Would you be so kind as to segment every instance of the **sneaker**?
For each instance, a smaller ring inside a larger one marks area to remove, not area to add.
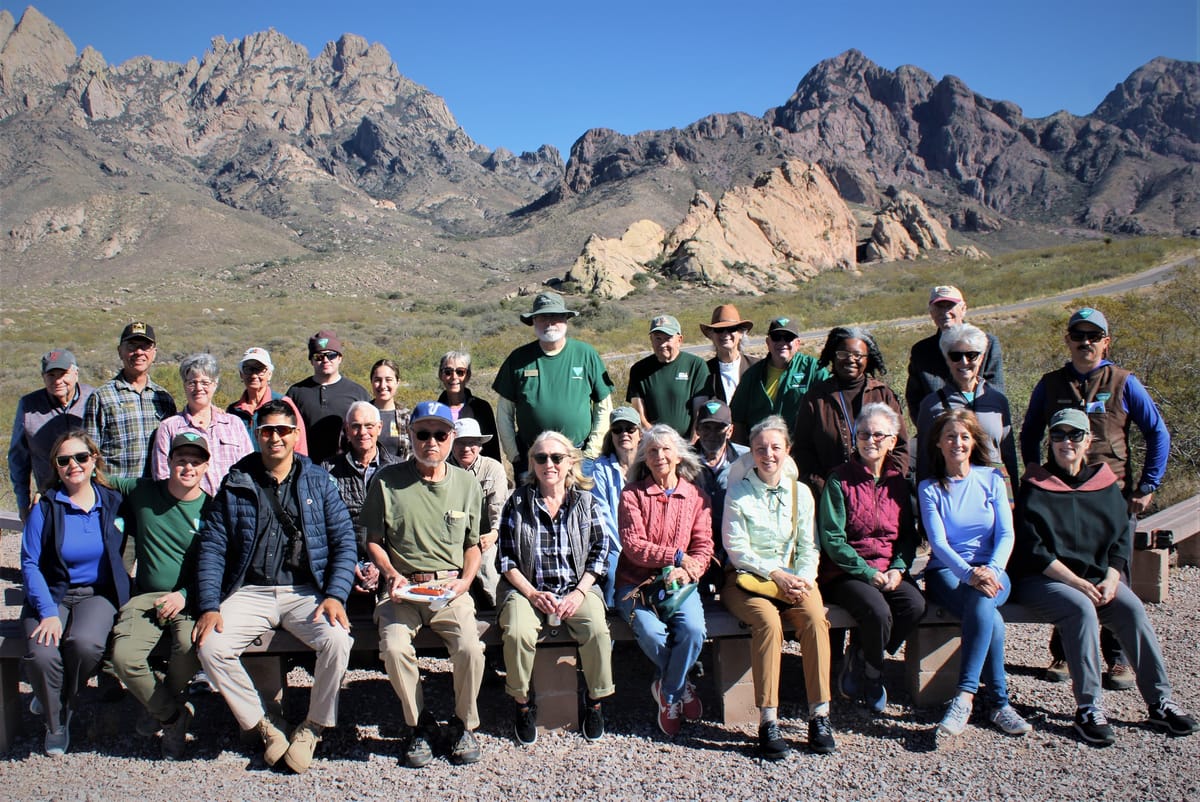
[[[1055,659],[1048,667],[1043,670],[1043,678],[1046,682],[1055,683],[1064,683],[1070,681],[1070,672],[1067,662],[1063,659]]]
[[[957,694],[951,702],[937,728],[937,735],[944,736],[956,736],[962,733],[970,717],[972,710],[971,702]]]
[[[786,741],[782,738],[777,719],[760,724],[758,735],[758,750],[759,756],[766,760],[776,761],[786,758],[790,753],[790,748]]]
[[[426,766],[433,760],[433,753],[430,740],[431,732],[429,728],[422,725],[410,729],[409,739],[402,757],[402,762],[410,768],[418,769]]]
[[[199,695],[216,693],[215,689],[206,673],[202,670],[195,673],[189,682],[187,690],[190,695]]]
[[[680,701],[673,702],[658,702],[658,709],[657,722],[661,731],[669,737],[674,737],[679,734],[682,722],[682,705]]]
[[[478,762],[481,757],[480,747],[473,733],[465,728],[465,726],[458,718],[451,719],[450,727],[452,731],[457,733],[457,738],[454,738],[449,757],[451,763],[458,765],[466,765]]]
[[[809,720],[808,733],[808,747],[813,753],[824,754],[832,753],[836,747],[832,725],[828,716],[817,716]]]
[[[537,739],[536,708],[532,701],[523,706],[517,703],[515,707],[514,724],[514,732],[517,742],[524,746],[533,745]]]
[[[56,731],[47,730],[44,742],[44,752],[47,756],[54,757],[61,757],[65,755],[69,747],[69,727],[65,725]]]
[[[872,713],[878,715],[883,713],[887,707],[888,698],[886,690],[882,682],[882,677],[866,680],[862,698],[864,703]]]
[[[1104,713],[1097,708],[1081,708],[1076,711],[1074,723],[1075,732],[1085,741],[1096,746],[1108,746],[1115,742],[1115,734]]]
[[[683,716],[685,720],[693,722],[698,721],[702,718],[703,712],[703,706],[701,701],[696,694],[695,686],[690,682],[686,682],[682,694],[680,701]]]
[[[861,652],[853,643],[844,657],[837,681],[838,690],[842,697],[849,700],[856,700],[860,697],[861,689],[858,676],[860,670]]]
[[[1136,674],[1130,665],[1123,663],[1117,663],[1112,666],[1104,676],[1103,687],[1109,690],[1118,691],[1133,689],[1136,685]]]
[[[661,697],[661,679],[655,679],[651,685],[651,693],[655,702],[660,705],[662,704]]]
[[[282,758],[289,748],[290,743],[283,729],[279,726],[279,722],[274,721],[269,717],[265,717],[258,723],[258,733],[264,746],[264,759],[268,766],[273,766]]]
[[[175,721],[160,725],[163,731],[161,746],[163,758],[174,760],[182,760],[184,757],[188,728],[194,716],[194,706],[190,703],[185,703],[178,711]]]
[[[1032,730],[1031,725],[1019,715],[1011,705],[1006,704],[991,711],[988,719],[1000,730],[1010,735],[1018,736],[1026,734]]]
[[[1162,730],[1173,736],[1186,736],[1200,731],[1200,724],[1182,709],[1170,701],[1164,701],[1151,707],[1147,723],[1151,726]]]
[[[589,701],[585,706],[582,727],[582,733],[585,739],[592,742],[599,740],[606,733],[601,701]]]
[[[290,745],[284,756],[284,760],[288,767],[296,774],[301,774],[307,771],[311,766],[316,746],[320,740],[321,734],[324,728],[306,719],[292,733]]]

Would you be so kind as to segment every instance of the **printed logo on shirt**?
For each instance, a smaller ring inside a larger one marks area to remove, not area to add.
[[[688,381],[689,375],[687,371],[679,371],[674,379],[677,381]]]
[[[572,375],[572,379],[577,379],[582,380],[583,376],[583,366],[572,366],[571,369]]]

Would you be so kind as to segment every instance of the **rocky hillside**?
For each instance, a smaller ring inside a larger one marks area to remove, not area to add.
[[[895,207],[898,190],[910,192],[965,239],[991,250],[988,239],[1006,231],[1200,232],[1200,64],[1159,59],[1143,66],[1112,92],[1092,115],[1026,119],[1015,104],[980,97],[951,75],[939,80],[912,66],[887,71],[854,50],[813,67],[787,102],[759,117],[746,114],[712,115],[682,129],[627,136],[603,129],[588,131],[574,144],[567,165],[549,145],[520,155],[475,144],[441,98],[404,77],[383,47],[348,33],[315,55],[273,30],[232,41],[214,37],[209,51],[183,64],[140,58],[112,66],[91,46],[80,51],[55,24],[31,7],[18,20],[0,10],[0,261],[6,284],[42,286],[84,275],[106,281],[194,273],[239,279],[272,270],[272,280],[338,291],[420,290],[431,285],[502,288],[563,274],[589,237],[615,238],[643,219],[668,231],[707,203],[792,161],[817,164],[841,200],[876,213]],[[896,222],[867,258],[888,258],[909,246],[896,241]],[[765,269],[754,249],[720,256]],[[810,244],[787,242],[792,255],[813,251]],[[642,249],[655,234],[639,228]]]

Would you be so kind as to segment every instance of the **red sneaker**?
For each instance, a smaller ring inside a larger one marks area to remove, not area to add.
[[[659,702],[657,721],[661,731],[669,737],[674,737],[679,734],[682,722],[681,701],[666,703]]]
[[[695,692],[696,689],[692,683],[686,682],[680,702],[683,716],[687,721],[695,722],[701,720],[703,713],[703,706],[701,701]]]

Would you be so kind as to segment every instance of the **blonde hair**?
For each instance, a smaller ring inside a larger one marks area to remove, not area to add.
[[[570,470],[566,472],[565,487],[569,489],[576,487],[582,490],[591,490],[594,484],[593,480],[582,473],[583,452],[559,431],[547,430],[537,436],[527,452],[527,459],[529,467],[524,480],[526,484],[536,487],[538,481],[533,467],[534,463],[533,455],[538,446],[544,442],[552,440],[562,447],[571,460]]]

